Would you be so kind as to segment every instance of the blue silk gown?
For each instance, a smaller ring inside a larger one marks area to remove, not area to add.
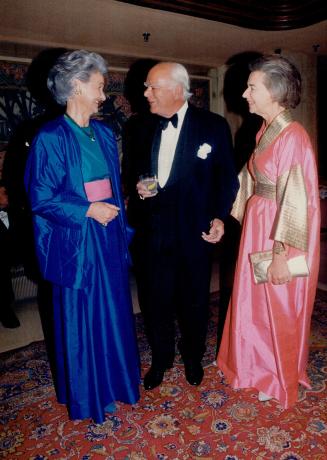
[[[73,193],[81,196],[71,198],[65,187],[68,175],[73,173],[76,163],[68,149],[64,148],[62,154],[65,158],[68,150],[67,161],[75,163],[61,174],[58,159],[52,159],[58,151],[43,150],[42,146],[47,133],[43,132],[32,148],[26,175],[26,182],[34,212],[44,220],[41,225],[36,218],[36,241],[40,243],[39,247],[41,266],[48,266],[44,270],[46,277],[53,282],[53,295],[56,359],[55,385],[58,401],[66,405],[71,419],[80,419],[91,418],[97,423],[102,423],[105,419],[105,412],[115,411],[115,401],[133,404],[139,399],[140,370],[128,276],[128,258],[126,254],[126,230],[123,225],[125,221],[121,215],[104,227],[92,218],[84,217],[81,211],[82,226],[81,237],[69,245],[69,255],[63,256],[66,245],[57,246],[57,257],[64,259],[60,262],[61,274],[54,273],[56,266],[49,275],[49,264],[55,265],[57,260],[44,250],[44,229],[52,225],[53,215],[63,226],[71,217],[71,213],[63,218],[61,214],[66,213],[65,204],[59,212],[50,202],[62,199],[72,202],[71,206],[75,206],[77,201],[87,209],[90,203],[84,203],[85,193],[79,189],[79,178],[71,181],[74,188]],[[108,143],[99,123],[95,125],[96,142],[94,142],[69,120],[61,118],[60,125],[71,138],[66,143],[71,145],[72,140],[77,143],[80,154],[79,163],[84,182],[88,182],[106,177],[111,181],[113,196],[102,200],[123,207],[120,192],[116,185],[118,173],[116,161],[108,161],[104,147],[108,148]],[[79,266],[74,275],[75,283],[69,282],[70,276],[68,268],[65,279],[65,259],[73,260],[76,252],[83,256],[83,265]],[[60,193],[55,198],[49,198],[45,185],[48,179],[51,184],[60,182]],[[51,215],[46,215],[44,202],[47,198],[49,207],[53,206]],[[48,154],[47,165],[43,166],[41,157]],[[48,168],[51,161],[55,162],[53,168]],[[71,229],[67,238],[73,238]],[[56,173],[60,179],[52,179]],[[71,248],[76,244],[75,251]],[[103,134],[103,140],[98,134]],[[42,195],[38,191],[41,187]]]

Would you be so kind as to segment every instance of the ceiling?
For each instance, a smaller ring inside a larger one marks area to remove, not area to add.
[[[239,0],[219,2],[208,1],[198,2],[188,0],[180,1],[170,1],[166,0],[129,2],[109,0],[1,0],[0,56],[18,59],[27,58],[32,59],[39,51],[49,47],[84,48],[98,52],[106,57],[112,67],[128,68],[137,58],[150,58],[164,60],[175,60],[186,64],[192,73],[205,74],[209,68],[222,66],[232,56],[246,51],[271,52],[279,48],[285,54],[299,53],[314,55],[327,55],[327,31],[326,8],[321,9],[322,2],[318,0],[297,0],[298,7],[290,8],[290,0],[274,0],[272,8],[267,7],[267,3],[255,0]],[[282,19],[282,30],[256,30],[252,28],[254,19],[259,25],[267,24],[267,28],[276,28],[278,17]],[[226,11],[216,6],[221,3],[234,8],[235,13],[221,19],[218,13]],[[249,22],[247,27],[239,26],[245,18]],[[211,10],[211,18],[207,19],[199,16],[207,16]],[[148,41],[144,40],[143,33],[148,33]],[[166,7],[168,11],[158,7]]]
[[[307,26],[320,22],[327,18],[327,5],[325,0],[271,0],[267,1],[257,0],[203,0],[200,2],[194,0],[119,0],[127,3],[174,12],[235,25],[258,30],[289,30]]]

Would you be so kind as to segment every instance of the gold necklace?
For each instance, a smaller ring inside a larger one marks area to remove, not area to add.
[[[64,116],[73,122],[73,124],[79,128],[81,132],[85,135],[93,142],[96,140],[94,131],[90,123],[88,127],[82,127],[67,113],[65,113]],[[87,128],[89,128],[89,132],[88,133]]]

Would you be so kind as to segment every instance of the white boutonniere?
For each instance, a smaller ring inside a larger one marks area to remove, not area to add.
[[[204,143],[199,148],[197,153],[197,157],[201,158],[202,159],[206,159],[208,155],[212,150],[212,148],[210,144]]]

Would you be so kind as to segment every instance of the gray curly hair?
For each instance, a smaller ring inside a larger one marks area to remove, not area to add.
[[[72,95],[74,89],[73,80],[77,79],[83,82],[89,81],[92,73],[99,72],[103,75],[106,75],[108,71],[107,62],[98,54],[93,52],[89,52],[85,50],[68,51],[58,58],[55,64],[50,71],[48,76],[47,83],[48,88],[52,94],[57,103],[64,106]]]

